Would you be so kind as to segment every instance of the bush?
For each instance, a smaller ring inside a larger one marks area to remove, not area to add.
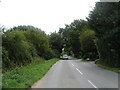
[[[83,58],[86,59],[86,58],[95,59],[97,58],[97,50],[94,42],[95,36],[95,32],[92,30],[88,29],[84,29],[80,34],[80,38],[79,36],[81,45],[81,49],[83,52],[82,51],[83,55]]]
[[[95,64],[100,64],[101,63],[100,59],[96,59],[95,62]]]
[[[20,66],[28,63],[31,62],[33,56],[34,57],[36,55],[35,48],[28,42],[27,41],[25,35],[24,37],[24,33],[23,31],[19,31],[15,30],[17,31],[6,31],[8,32],[4,33],[3,38],[3,45],[5,48],[5,49],[3,48],[3,61],[4,59],[3,65],[8,66],[12,63],[12,62],[15,64],[12,64],[12,68],[13,67],[16,65],[20,65]],[[8,63],[9,65],[7,65]]]
[[[62,50],[62,39],[60,34],[55,32],[53,33],[51,33],[51,35],[49,37],[50,48],[53,50],[54,56],[55,57],[57,58],[60,57]]]
[[[49,46],[48,36],[42,31],[40,30],[29,30],[25,32],[25,37],[26,37],[28,42],[32,43],[35,48],[37,52],[38,56],[42,57],[46,59],[50,59],[52,54],[52,52]]]
[[[43,57],[48,60],[52,58],[55,58],[55,54],[56,55],[52,49],[50,48],[48,48],[44,54]]]
[[[9,69],[13,68],[17,66],[21,66],[29,64],[34,59],[32,58],[41,57],[48,60],[49,59],[53,58],[56,54],[56,52],[54,52],[51,48],[49,44],[49,37],[44,33],[46,32],[42,31],[39,29],[32,26],[17,26],[19,27],[15,27],[7,31],[2,34],[3,44],[2,43],[3,49],[3,53],[2,51],[3,57],[3,68],[4,66],[3,72],[4,72],[8,69]]]
[[[6,68],[10,68],[11,67],[11,63],[12,63],[10,59],[9,58],[8,52],[3,46],[2,49],[2,64],[3,72],[6,71]]]

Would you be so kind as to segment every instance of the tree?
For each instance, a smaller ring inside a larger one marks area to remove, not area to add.
[[[60,34],[55,32],[53,34],[52,32],[50,36],[49,37],[49,41],[51,49],[54,51],[55,57],[60,57],[62,50],[62,39]]]
[[[50,49],[48,36],[42,31],[39,29],[35,30],[37,29],[33,30],[35,29],[31,30],[27,30],[25,33],[25,37],[27,38],[28,42],[30,42],[35,48],[37,52],[38,56],[42,57],[46,59],[51,59],[49,58],[48,58],[50,54],[51,57],[52,52]],[[51,53],[47,53],[50,52],[51,52]]]
[[[4,70],[12,68],[16,66],[26,65],[30,63],[33,59],[34,58],[39,57],[47,59],[49,59],[53,58],[54,53],[53,52],[51,48],[50,47],[49,43],[49,39],[47,35],[42,31],[39,29],[32,27],[33,28],[25,26],[26,28],[26,30],[21,30],[21,29],[19,30],[17,26],[15,30],[11,29],[7,31],[2,34],[2,41],[3,39],[2,46],[3,46],[2,53],[3,64]],[[1,46],[0,48],[1,50]]]
[[[120,41],[120,25],[119,27],[120,21],[120,15],[119,17],[120,9],[120,3],[110,2],[112,3],[98,2],[100,3],[96,3],[96,5],[93,11],[92,10],[88,18],[89,24],[91,28],[95,31],[97,39],[96,38],[96,43],[98,50],[99,54],[99,58],[100,58],[102,64],[115,67],[120,67],[120,60],[119,62],[120,54],[120,50],[119,48],[120,44],[119,39]]]
[[[81,47],[82,53],[83,51],[83,56],[81,56],[85,59],[88,58],[92,59],[96,59],[97,57],[97,50],[94,42],[95,36],[95,32],[92,30],[86,28],[84,31],[82,31],[79,38],[80,38]]]
[[[61,33],[62,39],[62,43],[65,49],[65,51],[69,53],[70,55],[71,53],[74,54],[75,57],[80,57],[81,55],[81,46],[79,37],[81,32],[82,30],[83,32],[83,28],[88,27],[88,25],[87,21],[83,20],[75,20],[69,25],[65,25],[65,28],[60,28],[59,31],[60,35]]]
[[[20,26],[16,26],[11,29],[11,31],[16,30],[26,31],[27,30],[39,30],[39,29],[33,26],[27,25],[29,26],[21,25]]]
[[[5,55],[9,55],[9,59],[16,64],[21,64],[21,65],[26,63],[31,62],[32,59],[31,48],[33,52],[34,48],[32,48],[31,44],[27,42],[25,37],[23,33],[25,32],[18,31],[14,31],[10,32],[12,31],[8,31],[4,33],[2,38],[3,42],[2,45],[5,49],[7,53],[8,52],[9,53]],[[4,64],[4,61],[3,62]]]

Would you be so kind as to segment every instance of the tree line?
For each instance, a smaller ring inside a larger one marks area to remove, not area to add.
[[[120,47],[119,49],[120,43],[120,3],[114,2],[97,2],[94,8],[90,13],[88,17],[86,19],[88,20],[74,20],[71,24],[67,25],[65,25],[65,28],[60,28],[59,30],[59,34],[62,35],[62,42],[65,46],[64,47],[66,52],[68,52],[68,54],[76,57],[79,58],[87,59],[88,58],[92,60],[96,60],[96,64],[97,63],[105,65],[112,67],[120,67]]]
[[[26,65],[32,62],[33,59],[37,57],[40,57],[46,60],[53,58],[58,58],[60,55],[61,47],[60,47],[56,49],[55,45],[54,44],[54,35],[55,35],[59,38],[55,38],[56,41],[58,41],[57,43],[61,40],[59,35],[55,33],[54,33],[50,35],[46,35],[45,32],[40,29],[36,28],[32,26],[20,26],[16,27],[12,27],[14,28],[8,30],[2,34],[2,54],[3,70],[4,70],[15,67],[16,66],[21,66]],[[59,45],[60,44],[56,45],[59,46]]]
[[[94,8],[90,13],[86,20],[82,20],[82,19],[78,20],[74,20],[71,24],[67,25],[66,23],[65,28],[59,28],[59,32],[54,32],[49,35],[45,34],[45,32],[40,29],[37,28],[32,26],[18,26],[8,30],[7,31],[2,33],[2,54],[3,68],[7,69],[15,66],[19,66],[26,65],[31,62],[34,58],[39,57],[43,58],[47,60],[51,58],[59,58],[61,55],[66,54],[73,56],[73,57],[87,59],[96,60],[96,64],[97,63],[113,67],[120,67],[120,47],[119,49],[120,43],[120,14],[119,16],[120,10],[120,3],[112,2],[97,2]],[[63,49],[65,50],[63,52],[62,48]]]

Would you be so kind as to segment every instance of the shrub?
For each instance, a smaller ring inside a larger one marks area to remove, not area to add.
[[[51,35],[49,37],[50,48],[53,50],[54,56],[55,57],[57,58],[61,56],[60,55],[62,51],[62,39],[59,33],[53,32],[55,33],[51,33]]]
[[[95,59],[97,58],[97,50],[94,42],[95,36],[95,32],[92,30],[88,29],[84,29],[80,34],[80,38],[79,36],[81,45],[81,49],[83,52],[83,58],[86,59],[86,58]]]
[[[21,65],[31,62],[33,56],[36,54],[35,49],[29,42],[27,42],[26,38],[23,33],[24,33],[23,31],[19,31],[15,30],[17,31],[6,31],[8,32],[4,33],[3,38],[3,45],[5,48],[5,49],[3,48],[3,52],[4,56],[3,54],[3,60],[6,61],[2,63],[7,65],[7,64],[7,60],[9,62],[10,60],[10,63],[8,63],[9,64],[8,67],[12,62],[14,63],[13,66],[14,68],[14,65]],[[5,57],[7,56],[8,58]]]
[[[35,48],[38,55],[38,56],[42,57],[46,59],[50,59],[52,56],[52,52],[49,46],[48,36],[42,31],[38,29],[39,30],[29,30],[25,32],[25,37],[26,37],[28,42],[32,43]]]
[[[11,63],[12,63],[9,58],[8,52],[3,46],[2,48],[2,64],[3,72],[6,71],[6,68],[10,68],[11,67]]]

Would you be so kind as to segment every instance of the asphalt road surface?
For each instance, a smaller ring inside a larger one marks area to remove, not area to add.
[[[92,62],[88,62],[77,60],[62,60],[58,61],[56,64],[55,63],[52,67],[44,77],[33,85],[32,88],[97,88],[95,89],[100,88],[118,88],[118,74],[111,71],[106,70],[96,67],[96,65]]]

